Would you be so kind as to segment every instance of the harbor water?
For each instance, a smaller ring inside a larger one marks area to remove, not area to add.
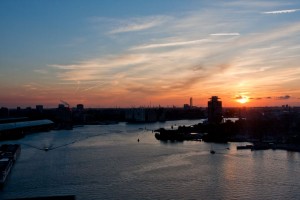
[[[300,199],[300,153],[277,150],[256,151],[244,150],[237,151],[236,146],[240,143],[216,144],[211,144],[199,141],[171,142],[162,142],[155,139],[153,130],[161,127],[170,128],[179,125],[190,125],[199,123],[199,120],[181,120],[162,123],[140,124],[130,124],[122,123],[110,125],[98,125],[78,127],[71,130],[61,130],[31,134],[20,140],[1,142],[0,144],[8,143],[21,144],[22,150],[19,158],[14,165],[5,185],[0,192],[0,199],[19,198],[42,196],[69,195],[76,195],[76,200],[94,199],[214,199]],[[212,148],[216,153],[210,154]]]

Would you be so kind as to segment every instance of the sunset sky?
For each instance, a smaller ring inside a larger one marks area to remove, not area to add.
[[[185,103],[189,103],[189,98],[193,97],[194,106],[206,106],[208,99],[213,95],[220,96],[224,106],[279,106],[285,104],[300,106],[300,0],[268,0],[250,0],[202,0],[90,0],[0,0],[0,107],[24,107],[42,104],[46,107],[57,107],[61,100],[68,102],[72,107],[81,102],[87,107],[174,106],[181,106]]]

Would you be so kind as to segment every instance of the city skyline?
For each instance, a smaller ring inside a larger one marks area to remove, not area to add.
[[[279,106],[283,105],[300,106],[300,68],[299,64],[300,48],[300,22],[300,3],[295,0],[283,1],[245,1],[241,0],[229,1],[158,1],[82,1],[78,0],[72,1],[11,1],[5,0],[0,2],[0,44],[0,106],[11,107],[24,107],[42,104],[46,107],[56,107],[63,100],[74,106],[81,103],[88,107],[114,107],[165,106],[183,106],[192,97],[194,106],[206,106],[209,97],[217,95],[221,98],[224,107],[239,106]]]

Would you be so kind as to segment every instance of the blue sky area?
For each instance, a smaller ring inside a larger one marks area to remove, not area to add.
[[[300,2],[295,0],[281,1],[264,1],[231,0],[227,1],[169,0],[160,1],[132,0],[128,1],[118,0],[85,1],[81,0],[27,0],[1,0],[0,5],[0,106],[14,107],[19,106],[33,106],[40,103],[53,108],[63,99],[71,104],[83,103],[91,107],[125,107],[154,105],[173,106],[182,106],[192,96],[196,105],[205,106],[208,98],[213,94],[221,97],[225,105],[230,106],[238,105],[239,99],[245,99],[249,106],[279,105],[283,104],[300,105],[300,68],[299,64],[300,46]]]

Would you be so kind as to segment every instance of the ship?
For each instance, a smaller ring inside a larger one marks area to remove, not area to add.
[[[13,163],[12,159],[6,158],[1,158],[0,161],[0,185],[3,186],[7,178],[7,177],[9,174],[13,165]]]
[[[18,144],[4,144],[0,146],[0,186],[3,187],[8,177],[15,162],[19,156],[21,151],[21,146]]]

